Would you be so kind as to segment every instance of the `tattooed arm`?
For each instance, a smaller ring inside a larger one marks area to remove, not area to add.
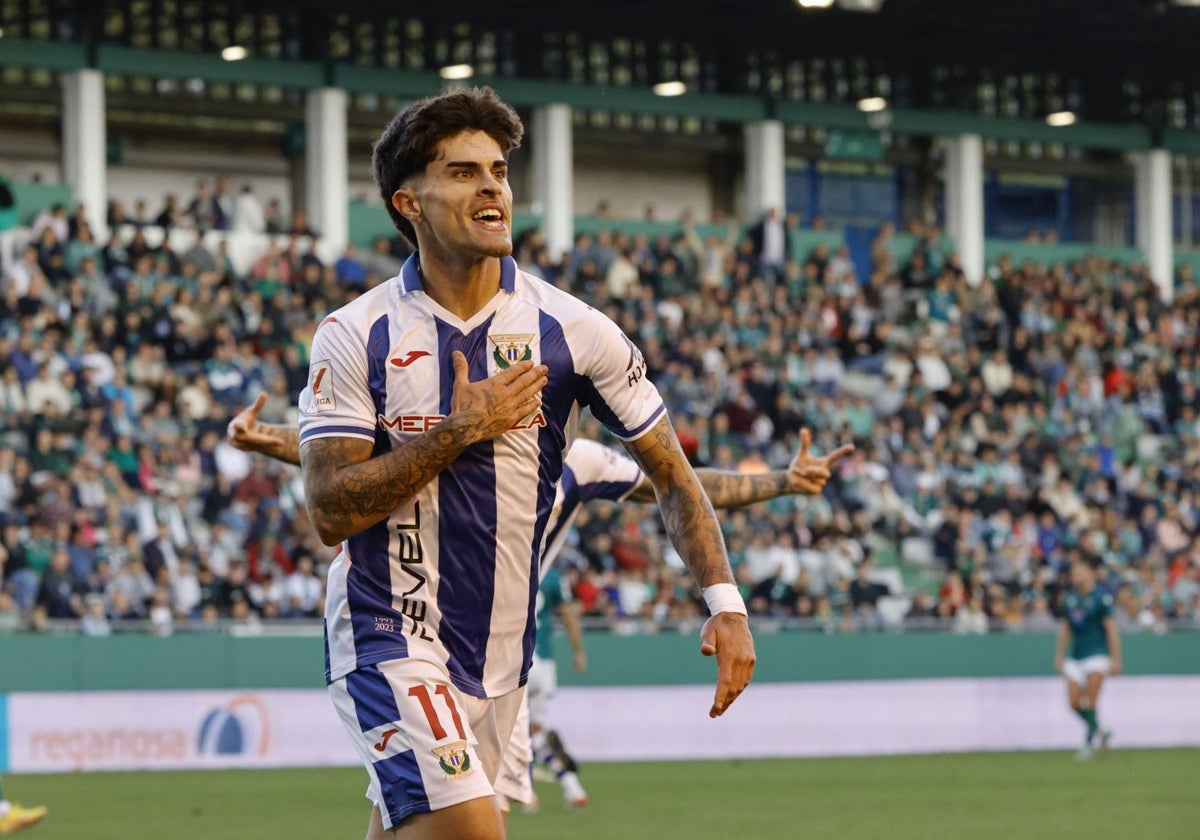
[[[844,457],[854,451],[854,445],[844,445],[823,458],[815,458],[808,453],[812,435],[805,428],[801,432],[801,449],[786,471],[779,470],[763,474],[747,474],[729,470],[697,469],[695,473],[714,508],[732,508],[772,499],[783,495],[798,494],[819,495],[832,473],[832,468]],[[656,499],[653,484],[644,477],[627,498],[633,501],[650,503]]]
[[[231,420],[227,427],[227,438],[230,444],[240,450],[257,452],[277,460],[296,465],[300,465],[299,446],[299,431],[293,427],[261,422],[256,418],[266,402],[266,394],[261,392],[255,402],[243,410]]]
[[[669,420],[664,416],[646,434],[624,445],[653,486],[670,539],[689,566],[698,584],[703,587],[721,583],[733,583],[723,541],[713,508],[682,451]]]
[[[373,442],[359,438],[341,437],[316,438],[305,442],[299,449],[308,511],[322,541],[331,547],[379,522],[418,492],[473,443],[496,438],[538,407],[539,395],[546,382],[547,368],[527,362],[516,364],[486,380],[469,383],[466,357],[456,351],[453,358],[455,377],[450,414],[440,424],[383,455],[372,458]]]
[[[668,418],[664,416],[646,434],[624,445],[653,486],[670,539],[702,588],[718,584],[733,584],[734,580],[715,513],[694,472],[688,463]],[[746,616],[737,613],[723,612],[708,618],[701,633],[701,652],[707,655],[716,654],[718,663],[718,685],[710,717],[720,716],[750,682],[755,661],[754,648]]]

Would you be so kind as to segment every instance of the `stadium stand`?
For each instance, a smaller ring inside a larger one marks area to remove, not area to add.
[[[1096,18],[1083,0],[1051,8],[1031,0],[971,8],[934,1],[860,5],[855,15],[804,13],[790,3],[698,4],[683,29],[665,4],[622,16],[603,4],[559,16],[549,4],[429,6],[398,17],[371,4],[253,4],[227,18],[215,7],[168,3],[151,16],[139,3],[12,2],[4,37],[5,166],[0,186],[0,625],[73,630],[221,628],[317,618],[327,552],[306,522],[296,471],[235,450],[223,441],[227,420],[264,389],[266,421],[293,422],[314,323],[351,296],[392,276],[408,253],[370,193],[365,150],[396,105],[442,86],[443,61],[462,59],[531,118],[532,153],[513,172],[535,171],[556,141],[578,190],[610,189],[573,223],[574,245],[563,254],[545,244],[579,206],[549,200],[548,178],[530,175],[514,220],[521,266],[603,308],[642,349],[697,464],[752,470],[786,466],[806,425],[824,452],[848,440],[858,445],[821,499],[780,499],[725,516],[728,545],[747,599],[760,620],[837,632],[900,627],[987,631],[1048,629],[1061,607],[1066,559],[1080,551],[1102,559],[1124,629],[1157,629],[1200,622],[1200,296],[1191,157],[1200,147],[1190,45],[1198,20],[1172,2]],[[652,512],[598,507],[581,515],[567,551],[570,579],[596,628],[695,619],[700,607]],[[1065,63],[1014,63],[1005,33],[1017,14],[1073,37],[1029,44],[1029,53]],[[765,254],[762,219],[728,219],[733,207],[767,208],[766,193],[786,198],[784,254]],[[949,208],[968,179],[988,212],[971,226]],[[565,129],[538,150],[537,123],[552,109],[566,110]],[[980,157],[969,178],[950,171],[969,145]],[[675,79],[688,95],[656,96],[655,82]],[[334,240],[313,207],[349,228]],[[639,38],[657,29],[671,36],[651,49]],[[1155,66],[1131,59],[1158,43]]]
[[[1061,606],[1065,561],[1079,551],[1103,559],[1123,630],[1155,630],[1200,622],[1200,359],[1200,288],[1184,270],[1171,305],[1163,304],[1142,265],[1066,251],[1066,262],[1051,263],[1053,244],[995,254],[983,285],[968,286],[941,232],[912,223],[902,258],[881,231],[869,276],[858,277],[839,232],[803,230],[792,217],[791,256],[779,272],[764,264],[751,227],[611,221],[581,226],[573,251],[554,261],[534,227],[517,244],[520,264],[605,310],[641,347],[697,464],[752,470],[786,466],[806,425],[824,450],[850,440],[858,446],[822,498],[763,503],[724,518],[730,554],[751,610],[763,620],[837,633],[905,627],[973,632],[1050,629]],[[270,395],[263,419],[289,422],[305,373],[311,329],[326,312],[393,273],[406,252],[399,240],[380,240],[369,250],[327,255],[313,236],[196,232],[199,204],[175,216],[171,228],[125,223],[103,245],[58,202],[38,211],[0,294],[0,626],[105,634],[118,630],[241,629],[320,616],[324,566],[331,558],[306,522],[296,471],[233,449],[222,440],[227,421],[262,389]],[[584,512],[567,551],[570,580],[594,626],[615,629],[695,619],[700,605],[653,512],[615,507]]]

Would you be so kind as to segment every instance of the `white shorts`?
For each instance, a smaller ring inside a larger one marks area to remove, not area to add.
[[[531,766],[533,759],[533,753],[530,729],[530,701],[528,693],[523,701],[512,733],[502,759],[500,772],[495,784],[496,791],[511,800],[527,805],[532,805],[536,800],[532,783]]]
[[[492,796],[502,757],[522,705],[524,688],[496,698],[477,698],[455,688],[442,664],[416,659],[398,659],[363,667],[329,685],[332,702],[371,778],[366,797],[379,807],[384,828],[390,831],[409,815],[442,809],[476,798]]]
[[[546,726],[549,701],[557,691],[557,665],[555,660],[534,655],[526,686],[528,692],[530,711],[530,720],[533,725]]]
[[[1080,660],[1066,659],[1063,664],[1063,674],[1069,681],[1081,686],[1085,686],[1087,682],[1087,675],[1094,673],[1109,675],[1111,668],[1111,658],[1107,655],[1094,655]]]

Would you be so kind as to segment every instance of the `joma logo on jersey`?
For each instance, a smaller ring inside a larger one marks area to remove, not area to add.
[[[506,369],[516,362],[527,361],[532,358],[532,350],[530,345],[537,334],[489,334],[488,339],[494,344],[493,358],[499,369]]]
[[[390,360],[393,365],[399,367],[404,368],[408,366],[418,359],[430,356],[430,352],[425,350],[411,350],[402,358],[397,357]]]
[[[404,433],[423,433],[433,428],[445,419],[445,415],[399,415],[391,419],[381,414],[377,416],[379,424],[389,429],[395,429]],[[531,428],[548,426],[543,412],[539,410],[532,415],[516,422],[510,429],[515,430],[523,430]]]

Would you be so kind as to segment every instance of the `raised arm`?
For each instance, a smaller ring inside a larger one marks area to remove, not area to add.
[[[731,252],[736,248],[742,232],[741,226],[737,219],[732,218],[727,221],[726,235],[723,244],[726,251]]]
[[[734,580],[715,513],[694,471],[688,463],[668,418],[663,416],[643,435],[624,445],[653,486],[670,539],[703,590],[722,585],[732,587]],[[754,647],[745,613],[715,608],[705,591],[713,613],[702,628],[702,654],[718,656],[718,685],[710,717],[720,716],[749,684],[755,663]]]
[[[240,450],[257,452],[277,460],[296,465],[300,464],[298,428],[261,422],[257,418],[266,401],[266,394],[260,392],[255,402],[244,409],[230,421],[227,427],[227,439],[231,445]]]
[[[746,474],[731,470],[721,470],[704,468],[696,469],[695,474],[714,508],[733,508],[771,499],[781,496],[798,494],[813,495],[819,494],[832,474],[832,470],[839,461],[854,451],[854,445],[845,445],[826,456],[817,459],[809,454],[811,435],[807,429],[801,429],[801,448],[787,470],[778,470],[762,474]],[[639,502],[653,502],[656,498],[653,484],[644,476],[627,498]]]
[[[467,359],[457,350],[453,357],[455,376],[450,415],[435,427],[416,436],[386,454],[371,458],[374,443],[361,437],[321,437],[306,441],[299,449],[308,511],[322,541],[331,547],[380,521],[415,495],[472,443],[496,438],[537,408],[548,368],[528,362],[518,363],[486,380],[469,383]]]

